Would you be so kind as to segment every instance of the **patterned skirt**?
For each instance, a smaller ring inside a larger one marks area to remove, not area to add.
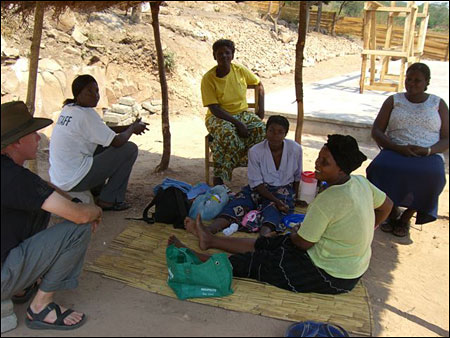
[[[237,133],[235,126],[230,122],[211,116],[206,122],[206,128],[213,139],[210,145],[211,150],[213,154],[214,168],[214,176],[219,177],[226,181],[231,181],[233,169],[239,167],[246,167],[248,160],[248,152],[249,148],[265,139],[265,123],[254,113],[245,111],[238,114],[233,115],[233,117],[245,124],[248,128],[249,134],[249,138],[241,138]]]

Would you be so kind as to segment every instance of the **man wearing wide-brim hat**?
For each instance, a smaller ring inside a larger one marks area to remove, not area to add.
[[[91,230],[95,231],[101,219],[102,210],[94,205],[78,204],[70,200],[70,196],[63,193],[30,171],[23,167],[25,161],[35,159],[40,138],[37,131],[51,124],[53,120],[32,117],[26,105],[20,101],[2,103],[1,108],[1,282],[2,317],[1,329],[2,333],[16,327],[16,320],[11,302],[24,303],[36,294],[27,310],[26,325],[33,329],[60,329],[65,330],[77,328],[85,322],[86,316],[82,313],[66,309],[53,302],[54,293],[61,290],[76,288],[78,284],[77,280],[82,268],[86,251],[89,243]],[[51,212],[67,220],[47,229]]]

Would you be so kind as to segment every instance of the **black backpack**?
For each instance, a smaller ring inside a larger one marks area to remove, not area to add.
[[[137,220],[143,220],[150,224],[158,222],[169,224],[173,224],[174,228],[184,228],[184,220],[186,216],[188,216],[190,205],[186,195],[183,191],[175,187],[169,187],[165,189],[160,188],[153,199],[146,207],[143,212],[143,218]],[[155,212],[149,217],[148,215],[149,209],[155,205]]]

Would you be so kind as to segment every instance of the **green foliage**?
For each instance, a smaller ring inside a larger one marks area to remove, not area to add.
[[[427,26],[431,29],[445,31],[449,32],[449,11],[448,2],[443,2],[439,3],[434,3],[430,4],[429,12],[430,14],[429,25]]]
[[[345,1],[345,3],[342,7],[342,12],[341,10],[340,16],[355,17],[362,17],[363,13],[364,6],[364,2],[362,1]],[[331,1],[330,5],[332,10],[338,12],[340,7],[344,1]]]
[[[430,17],[428,27],[429,29],[449,32],[449,7],[448,2],[430,2],[429,11]],[[363,16],[364,2],[360,1],[346,1],[339,16],[361,17]],[[338,11],[343,2],[344,1],[333,1],[327,6],[326,10]],[[377,13],[377,23],[384,24],[387,22],[388,13]],[[405,18],[394,18],[394,24],[402,26],[404,24]],[[401,7],[406,7],[407,3],[403,1],[398,1],[396,6]],[[378,1],[385,6],[390,6],[390,1]],[[419,7],[419,12],[423,12],[423,3]],[[417,19],[419,25],[421,19]]]
[[[175,53],[167,49],[165,49],[164,51],[163,49],[164,63],[164,64],[166,71],[170,73],[174,71],[176,62],[175,61]]]

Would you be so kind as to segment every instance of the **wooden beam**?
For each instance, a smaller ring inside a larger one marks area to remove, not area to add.
[[[370,9],[367,11],[376,12],[391,12],[396,13],[394,12],[403,13],[409,13],[411,12],[411,8],[403,7],[379,7],[381,8],[374,9]]]
[[[363,50],[361,53],[361,54],[368,55],[385,56],[398,57],[408,57],[408,53],[401,51],[392,51],[374,50]]]

